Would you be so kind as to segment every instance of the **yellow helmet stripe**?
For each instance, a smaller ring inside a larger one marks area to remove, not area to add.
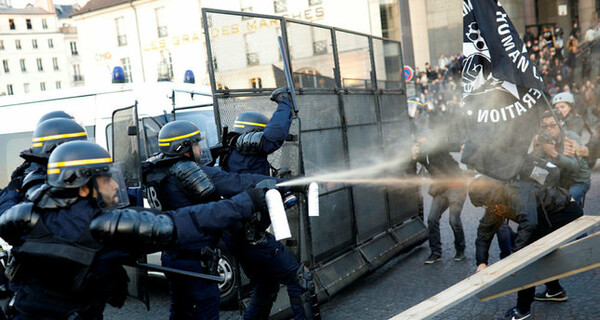
[[[241,128],[245,128],[245,126],[244,125],[240,125],[234,124],[234,127]]]
[[[408,102],[417,104],[421,106],[426,106],[426,104],[418,102],[419,101],[411,100],[406,101]]]
[[[48,164],[48,168],[63,167],[77,166],[81,165],[90,164],[111,163],[112,162],[112,158],[108,157],[108,158],[86,159],[61,162],[57,162],[51,163]]]
[[[51,169],[47,170],[47,174],[58,174],[60,173],[60,169],[58,168],[53,168],[55,169]]]
[[[160,143],[157,145],[162,146],[168,146],[171,144],[167,142],[168,143]]]
[[[266,124],[257,123],[242,121],[236,121],[238,120],[234,121],[234,127],[236,123],[237,124],[250,125],[262,127],[266,127]]]
[[[37,143],[32,143],[32,147],[42,147],[43,145],[43,143],[41,142],[35,142]]]
[[[87,135],[86,134],[86,132],[75,132],[77,133],[73,133],[54,135],[49,136],[34,138],[33,137],[32,142],[36,142],[52,140],[66,138],[78,137]]]
[[[187,134],[171,138],[161,139],[157,140],[160,142],[166,142],[183,139],[188,137],[193,136],[197,134],[201,134],[200,133],[198,129],[197,131]]]

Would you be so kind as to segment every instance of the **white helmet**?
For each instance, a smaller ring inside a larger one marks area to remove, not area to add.
[[[552,100],[552,105],[554,105],[560,102],[564,102],[570,104],[572,107],[574,104],[574,97],[571,93],[567,92],[562,92],[555,95]]]

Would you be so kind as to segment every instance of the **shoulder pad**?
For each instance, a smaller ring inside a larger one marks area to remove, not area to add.
[[[216,188],[208,176],[196,162],[190,161],[178,161],[170,168],[170,173],[175,176],[187,192],[198,198],[195,200],[201,199],[213,193]]]
[[[40,215],[33,210],[34,204],[30,202],[26,202],[14,206],[5,212],[0,218],[0,237],[12,244],[18,242],[21,237],[29,233],[38,222],[40,219]]]
[[[248,132],[240,135],[236,142],[236,150],[242,155],[257,155],[262,154],[262,150],[264,138],[264,133],[261,131],[257,132]]]
[[[26,192],[33,186],[45,183],[47,177],[46,173],[41,170],[37,170],[35,171],[29,172],[24,179],[20,190],[22,192]]]

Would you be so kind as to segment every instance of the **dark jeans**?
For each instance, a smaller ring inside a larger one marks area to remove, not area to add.
[[[588,184],[573,184],[569,189],[571,195],[576,202],[582,207],[583,207],[585,195],[589,189],[590,185]]]
[[[497,238],[500,251],[500,260],[506,257],[512,253],[513,245],[516,238],[516,234],[507,223],[504,223],[498,230],[496,233]]]
[[[454,241],[456,252],[461,251],[462,253],[465,249],[465,239],[462,224],[460,217],[466,196],[466,191],[464,187],[447,189],[433,197],[432,203],[428,218],[429,244],[432,253],[441,254],[442,248],[439,222],[442,214],[449,208],[449,222],[454,234]]]

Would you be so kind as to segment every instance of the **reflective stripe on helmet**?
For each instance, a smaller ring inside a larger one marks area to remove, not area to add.
[[[200,134],[199,130],[195,130],[197,131],[191,133],[175,137],[171,138],[158,139],[159,143],[162,142],[167,142],[171,141],[178,140],[196,135],[196,134]],[[166,144],[167,146],[170,144]]]
[[[109,157],[107,158],[88,159],[76,160],[69,161],[50,163],[48,164],[48,168],[63,167],[67,167],[83,165],[90,164],[111,163],[113,159]]]
[[[235,124],[248,125],[263,127],[266,127],[266,124],[256,123],[252,122],[240,121],[236,120],[235,122],[234,120],[234,127],[239,127],[243,128],[245,126],[238,126]]]
[[[35,142],[37,143],[33,143],[32,146],[32,147],[36,148],[34,147],[42,147],[43,145],[43,143],[41,142]]]
[[[53,168],[55,169],[51,169],[47,170],[47,174],[58,174],[60,173],[60,169],[58,168]]]
[[[72,133],[62,134],[47,136],[42,137],[32,138],[32,142],[36,142],[53,140],[66,138],[70,138],[84,136],[86,135],[86,132],[75,132],[77,133]]]

